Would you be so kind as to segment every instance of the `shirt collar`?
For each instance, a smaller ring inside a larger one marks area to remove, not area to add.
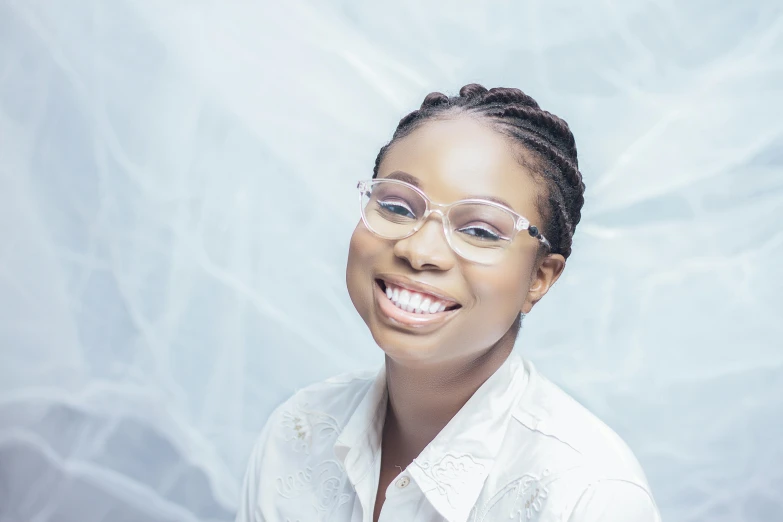
[[[334,444],[334,453],[345,469],[349,479],[358,492],[359,484],[365,482],[374,482],[365,480],[369,472],[373,470],[373,463],[380,455],[382,433],[386,413],[387,401],[386,372],[384,363],[368,390],[344,427]]]
[[[481,491],[502,444],[513,409],[529,379],[529,370],[517,351],[513,351],[499,368],[476,392],[436,437],[408,467],[407,471],[416,482],[427,499],[438,512],[450,522],[465,522]],[[334,447],[335,455],[343,464],[349,479],[363,498],[371,498],[374,494],[375,480],[367,480],[380,454],[382,432],[387,404],[386,370],[383,366],[338,438]]]
[[[508,358],[494,374],[480,387],[457,414],[413,462],[408,469],[432,505],[450,522],[464,522],[478,498],[503,442],[513,410],[529,378],[523,359],[513,350]]]

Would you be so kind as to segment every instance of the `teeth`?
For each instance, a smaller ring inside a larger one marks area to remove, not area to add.
[[[412,293],[411,298],[408,305],[407,311],[412,312],[416,312],[421,304],[423,296],[417,293]]]
[[[407,308],[410,298],[410,292],[407,290],[402,289],[400,292],[399,298],[396,303],[397,304],[402,308],[405,309]]]
[[[434,297],[400,288],[387,283],[386,286],[386,295],[397,307],[402,309],[411,313],[424,314],[429,314],[438,313],[444,311],[447,305],[442,301],[434,298]]]

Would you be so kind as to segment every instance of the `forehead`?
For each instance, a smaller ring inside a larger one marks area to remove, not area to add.
[[[539,187],[531,171],[519,162],[525,155],[519,147],[515,147],[509,138],[492,129],[487,123],[476,118],[462,115],[454,118],[428,121],[394,144],[387,153],[379,169],[379,177],[385,177],[396,171],[401,171],[417,178],[419,186],[430,198],[439,203],[446,203],[471,197],[486,197],[505,200],[512,209],[529,218],[536,217],[535,210]]]

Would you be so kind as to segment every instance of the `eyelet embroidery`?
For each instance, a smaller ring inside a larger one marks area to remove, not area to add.
[[[494,495],[480,508],[475,506],[469,518],[472,522],[484,522],[492,510],[505,498],[512,492],[514,497],[508,517],[522,522],[524,513],[524,520],[530,520],[542,511],[545,499],[549,496],[549,489],[542,484],[541,480],[549,475],[550,471],[546,469],[540,478],[532,474],[526,474],[510,482]]]
[[[448,453],[433,465],[426,461],[420,462],[416,461],[417,465],[421,468],[425,475],[432,480],[440,494],[445,496],[450,506],[453,508],[455,497],[459,495],[460,488],[466,484],[466,479],[471,475],[484,470],[484,465],[474,460],[470,454],[456,455]]]

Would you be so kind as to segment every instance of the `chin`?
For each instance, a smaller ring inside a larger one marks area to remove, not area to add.
[[[443,361],[454,356],[457,343],[440,332],[419,335],[408,331],[395,329],[386,324],[371,320],[368,326],[372,336],[376,343],[388,358],[401,365],[411,367],[427,367]]]
[[[391,342],[387,342],[378,344],[388,358],[401,366],[413,368],[423,368],[431,366],[443,360],[441,348],[433,346],[413,346],[409,344],[402,344]]]

